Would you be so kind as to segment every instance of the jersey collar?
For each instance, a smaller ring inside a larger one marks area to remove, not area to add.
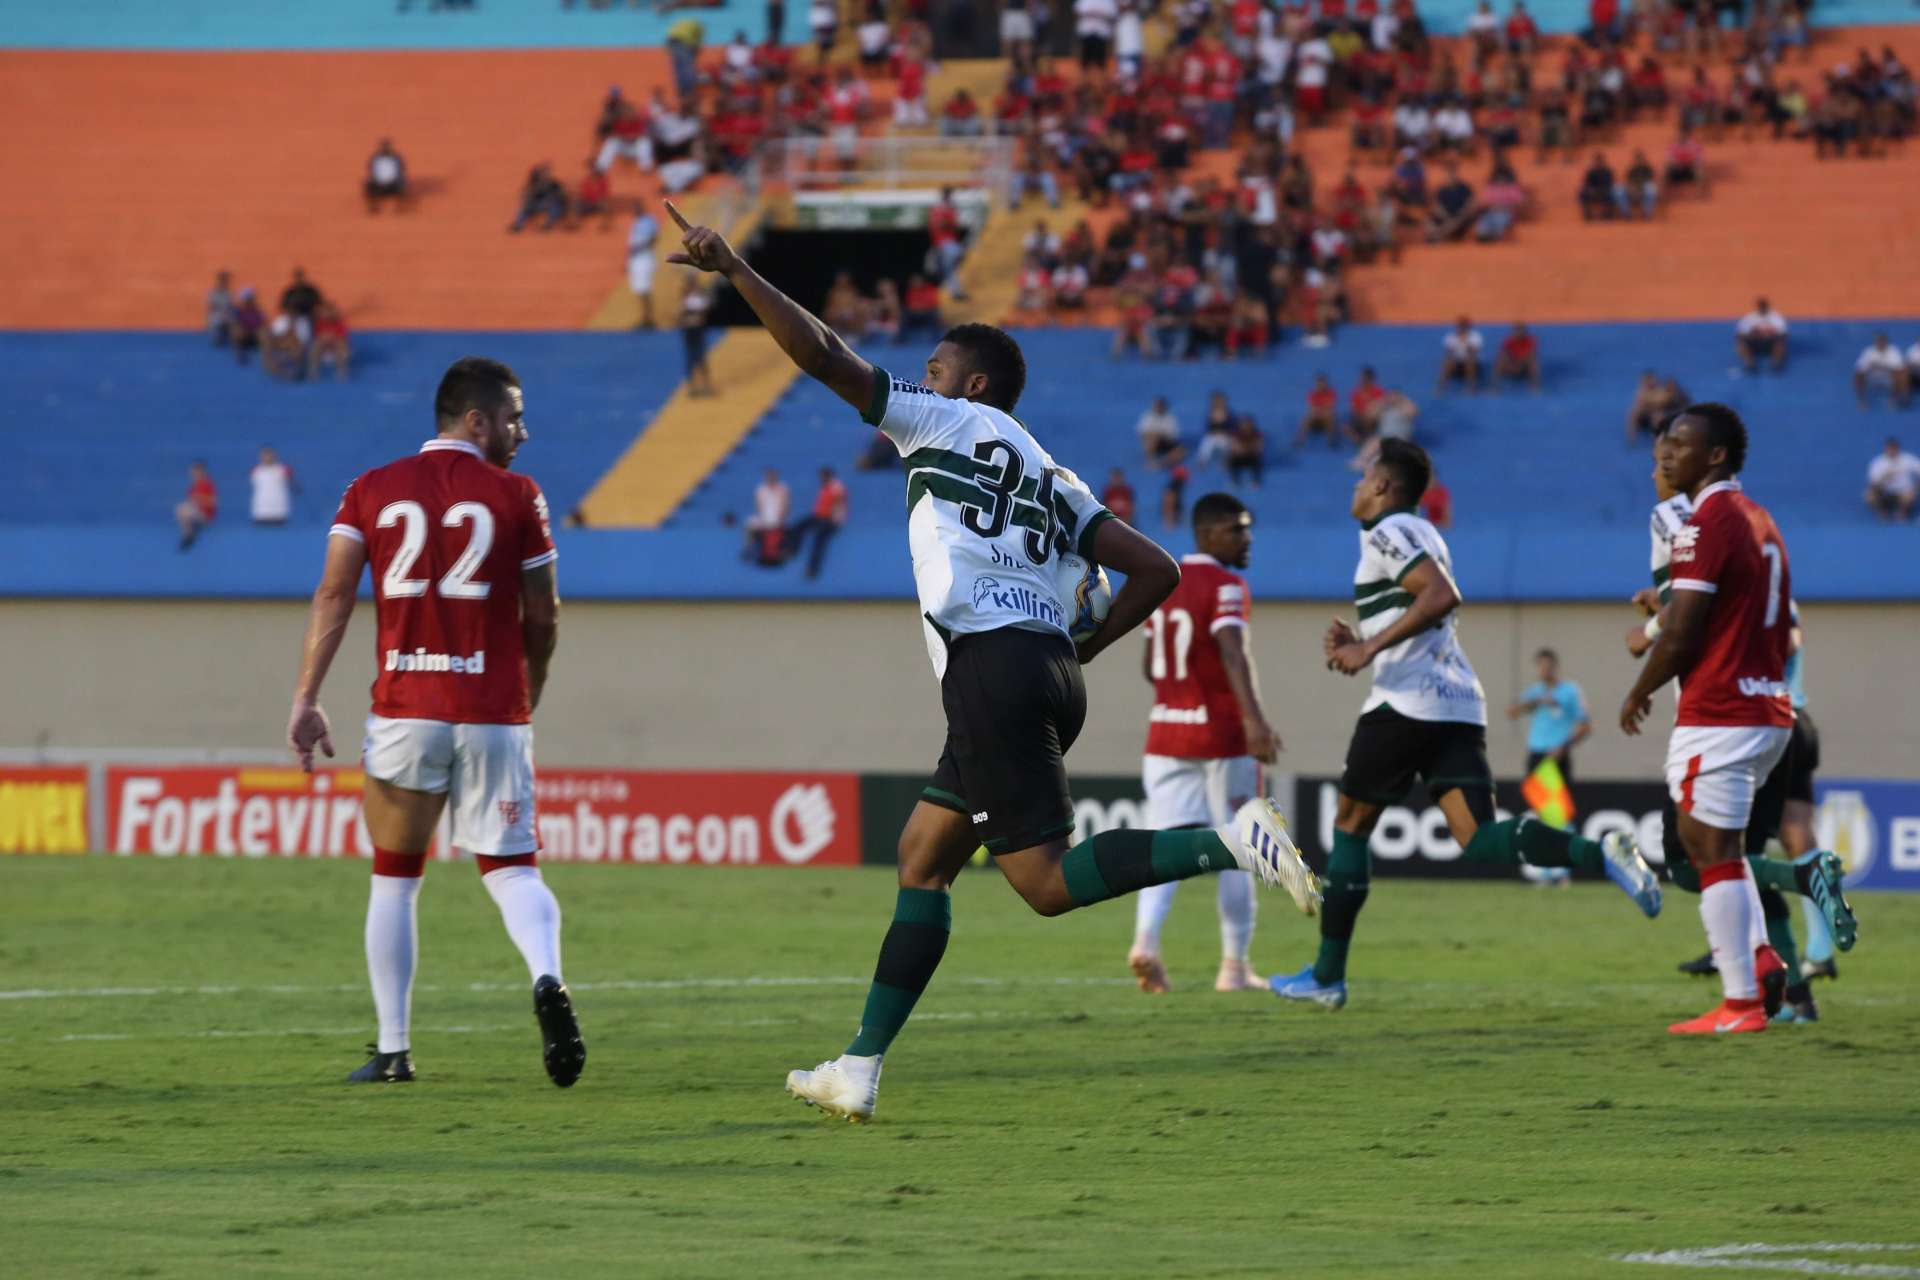
[[[1412,506],[1392,508],[1367,521],[1363,521],[1363,531],[1370,530],[1385,520],[1396,515],[1411,515],[1416,512]]]
[[[1736,479],[1729,479],[1714,483],[1704,488],[1692,502],[1693,509],[1697,512],[1704,506],[1709,497],[1720,492],[1740,492],[1742,487]]]
[[[1206,554],[1197,552],[1181,556],[1182,564],[1201,564],[1212,565],[1216,567],[1222,567],[1216,558]]]
[[[419,452],[424,453],[439,451],[459,451],[468,453],[477,458],[484,460],[484,455],[478,447],[467,441],[442,437],[436,437],[423,443]]]

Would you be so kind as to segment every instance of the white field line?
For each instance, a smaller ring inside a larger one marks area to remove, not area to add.
[[[1859,1254],[1894,1252],[1920,1252],[1920,1245],[1883,1243],[1821,1242],[1801,1244],[1781,1244],[1751,1243],[1637,1253],[1620,1256],[1617,1261],[1636,1264],[1749,1271],[1788,1272],[1803,1275],[1822,1275],[1877,1278],[1881,1280],[1920,1280],[1920,1266],[1826,1260],[1810,1255]]]
[[[31,988],[0,990],[0,1000],[136,998],[270,994],[316,994],[366,991],[365,983],[315,985],[289,984],[229,985],[111,986],[84,988]],[[739,978],[708,977],[675,979],[621,980],[569,983],[576,991],[653,991],[851,986],[867,986],[871,976],[751,976]],[[943,978],[942,984],[982,987],[1101,987],[1133,985],[1132,978],[999,979],[978,977]],[[458,984],[417,984],[416,992],[462,991],[480,993],[522,990],[526,984],[489,982]]]

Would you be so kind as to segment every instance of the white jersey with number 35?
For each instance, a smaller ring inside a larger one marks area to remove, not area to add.
[[[917,591],[936,677],[944,674],[948,643],[953,637],[1012,626],[1068,636],[1075,610],[1070,588],[1079,575],[1059,573],[1059,556],[1072,553],[1090,559],[1093,530],[1110,514],[1072,472],[1059,466],[1012,415],[977,402],[943,396],[875,369],[874,400],[862,417],[889,437],[902,456],[906,475],[910,546]]]

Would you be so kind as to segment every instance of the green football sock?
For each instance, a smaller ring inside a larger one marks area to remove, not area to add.
[[[1118,897],[1147,887],[1207,873],[1235,869],[1238,864],[1217,833],[1210,829],[1182,829],[1155,831],[1122,828],[1100,833],[1066,851],[1060,866],[1066,886],[1076,908]]]
[[[1769,889],[1790,895],[1798,895],[1801,891],[1801,885],[1792,862],[1760,855],[1748,855],[1747,862],[1758,889],[1764,892]]]
[[[858,1033],[845,1052],[850,1055],[869,1056],[884,1053],[902,1028],[943,956],[949,938],[951,922],[950,895],[944,891],[902,888],[898,892],[893,922],[883,940]]]
[[[1799,968],[1800,959],[1792,928],[1792,912],[1787,900],[1779,890],[1763,886],[1759,892],[1769,942],[1785,963],[1790,982],[1800,982]]]
[[[1599,843],[1529,817],[1520,817],[1481,825],[1463,851],[1463,857],[1472,862],[1518,865],[1521,860],[1540,867],[1569,867],[1587,871],[1604,872],[1604,854]]]
[[[1370,850],[1366,836],[1336,830],[1324,878],[1324,897],[1320,913],[1321,939],[1314,967],[1314,979],[1323,985],[1343,980],[1350,943],[1356,920],[1368,897],[1370,886]]]
[[[1679,861],[1667,863],[1669,878],[1675,886],[1688,893],[1697,894],[1701,892],[1701,885],[1698,870],[1691,861],[1683,856]]]

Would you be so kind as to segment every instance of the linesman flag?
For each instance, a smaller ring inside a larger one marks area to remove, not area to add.
[[[1569,827],[1576,814],[1573,798],[1557,761],[1548,756],[1526,779],[1521,786],[1523,798],[1544,823],[1559,828]]]

